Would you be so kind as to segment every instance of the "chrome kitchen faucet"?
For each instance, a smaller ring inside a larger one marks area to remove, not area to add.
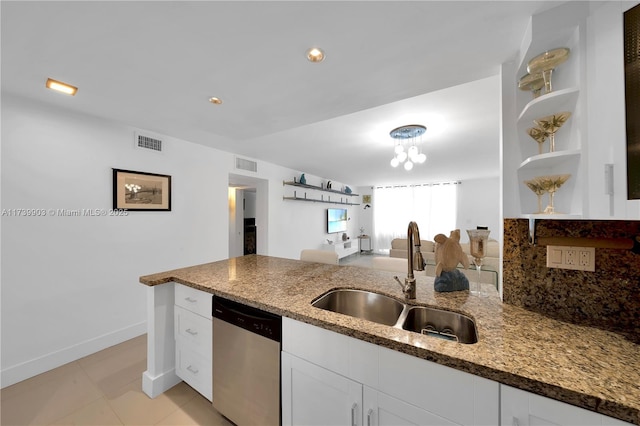
[[[401,285],[404,295],[407,300],[416,298],[416,280],[413,273],[414,269],[418,271],[423,271],[425,266],[425,262],[422,254],[420,250],[421,243],[417,222],[411,221],[408,226],[407,237],[407,253],[408,273],[403,285],[396,275],[394,279]]]

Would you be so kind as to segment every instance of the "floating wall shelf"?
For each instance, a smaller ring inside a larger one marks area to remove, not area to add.
[[[320,199],[314,198],[307,198],[306,191],[303,197],[298,197],[295,190],[292,197],[283,196],[283,200],[290,200],[312,202],[332,204],[347,205],[353,206],[354,205],[361,205],[358,203],[353,203],[346,201],[348,198],[337,200],[331,200],[329,195],[326,200],[322,194]],[[298,183],[300,182],[283,181],[283,186],[287,185],[302,188],[335,194],[349,197],[358,196],[358,194],[350,193],[345,193],[347,192],[317,186]]]
[[[311,202],[324,203],[333,204],[348,205],[352,206],[357,205],[361,205],[358,203],[353,203],[338,201],[326,200],[322,199],[318,200],[318,199],[305,198],[297,197],[298,196],[290,197],[284,197],[283,195],[283,200],[289,200],[304,201]]]
[[[283,181],[283,186],[287,185],[310,189],[327,192],[350,196],[358,196],[358,194],[352,193],[348,193],[343,191],[326,188],[322,186],[317,186],[305,184],[293,181]]]

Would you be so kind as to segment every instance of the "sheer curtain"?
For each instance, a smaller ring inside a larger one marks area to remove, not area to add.
[[[379,253],[388,253],[393,238],[407,238],[407,226],[410,221],[416,221],[419,227],[421,239],[431,241],[436,234],[443,233],[448,236],[450,231],[455,229],[457,212],[457,189],[459,182],[374,188],[373,229],[374,227],[373,245]]]

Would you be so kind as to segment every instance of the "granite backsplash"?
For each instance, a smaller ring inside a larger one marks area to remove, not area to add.
[[[569,270],[546,267],[546,245],[534,245],[529,242],[529,219],[504,219],[503,299],[505,303],[515,305],[560,320],[576,324],[591,326],[622,334],[635,343],[640,343],[640,254],[635,254],[631,250],[595,248],[595,272]],[[537,220],[536,225],[536,237],[623,238],[631,238],[640,235],[640,221],[604,220]]]

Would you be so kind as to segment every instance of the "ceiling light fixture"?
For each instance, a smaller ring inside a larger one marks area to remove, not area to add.
[[[48,78],[46,83],[46,87],[50,89],[54,90],[73,96],[75,95],[78,89],[77,87],[49,78]]]
[[[211,97],[210,99],[209,97],[209,102],[213,104],[219,105],[222,104],[222,100],[216,97]]]
[[[311,62],[317,63],[318,62],[322,62],[325,58],[325,54],[323,50],[319,48],[314,47],[309,49],[308,49],[306,53],[307,59]]]
[[[403,126],[393,129],[390,133],[391,138],[395,139],[394,156],[390,163],[393,168],[404,162],[404,166],[405,170],[410,171],[416,163],[421,164],[425,162],[427,157],[421,150],[420,146],[422,142],[421,136],[426,132],[426,126],[416,124]]]

